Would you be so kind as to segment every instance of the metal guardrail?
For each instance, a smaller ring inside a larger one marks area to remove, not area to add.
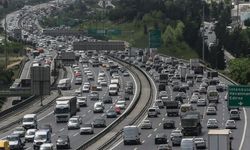
[[[105,135],[109,132],[115,127],[130,114],[130,112],[134,109],[138,102],[141,96],[141,88],[138,94],[134,103],[131,107],[127,110],[118,118],[114,121],[107,127],[101,132],[95,136],[93,137],[78,148],[76,149],[79,150],[83,150],[85,149],[96,142],[99,139]],[[139,78],[137,74],[131,69],[126,66],[124,66],[128,69],[132,72],[133,72],[134,76],[135,74],[137,78]],[[139,87],[141,87],[141,82],[139,79]],[[118,134],[119,133],[120,135],[120,132],[116,133]],[[144,74],[143,71],[142,73]]]
[[[21,89],[19,90],[15,90],[11,91],[11,90],[0,91],[0,97],[3,96],[1,97],[16,96],[25,96],[23,97],[28,96],[32,95],[31,94],[31,89]]]

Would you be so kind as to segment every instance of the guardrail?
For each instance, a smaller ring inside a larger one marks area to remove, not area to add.
[[[141,95],[141,81],[139,80],[139,87],[140,87],[139,90],[140,90],[137,95],[135,99],[136,99],[135,101],[130,108],[129,108],[119,117],[114,121],[107,127],[102,131],[100,133],[93,137],[78,148],[77,149],[77,150],[81,150],[85,149],[96,142],[99,139],[109,132],[115,127],[129,115],[135,107],[140,99]],[[132,69],[125,65],[122,66],[124,66],[134,74],[138,79],[140,78],[138,76]],[[116,135],[121,134],[121,131],[117,133],[114,137],[116,137]],[[139,116],[140,116],[140,114],[136,115]],[[145,73],[143,72],[142,72],[143,74]],[[144,111],[145,107],[143,110]],[[138,69],[137,67],[136,69]],[[151,95],[151,93],[149,94]],[[149,97],[151,98],[151,96]],[[149,82],[150,84],[150,81]]]
[[[140,110],[140,113],[128,124],[131,125],[132,125],[136,123],[147,111],[147,110],[150,106],[151,104],[149,100],[146,105],[146,108],[145,106],[141,112]],[[98,148],[98,150],[102,150],[106,148],[110,143],[116,140],[117,140],[118,137],[122,134],[122,130],[121,130],[114,135],[116,136],[114,136]],[[150,84],[150,89],[152,86],[152,85],[148,77],[143,70],[142,70],[138,67],[134,65],[133,66],[139,70],[141,70],[141,71],[147,78]],[[153,97],[153,95],[151,91],[150,93],[150,99],[154,98]],[[128,63],[124,61],[119,59],[119,61],[121,61],[125,63]]]

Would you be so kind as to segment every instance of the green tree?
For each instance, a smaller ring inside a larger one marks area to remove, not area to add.
[[[174,29],[170,26],[168,25],[165,30],[162,36],[163,41],[166,47],[167,47],[175,43],[176,42],[176,38]]]

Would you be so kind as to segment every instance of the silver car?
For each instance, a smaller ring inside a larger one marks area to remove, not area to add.
[[[150,120],[143,120],[141,125],[141,129],[152,129],[152,124]]]
[[[206,106],[206,101],[203,97],[203,99],[198,99],[197,104],[197,106]]]
[[[26,131],[25,138],[25,142],[33,142],[35,134],[35,132],[38,130],[36,129],[29,129]]]
[[[209,115],[216,115],[217,113],[216,112],[216,108],[214,107],[207,107],[206,114]]]
[[[94,134],[94,132],[93,125],[90,123],[86,123],[85,125],[84,123],[80,129],[80,133],[81,135],[84,134]]]
[[[226,129],[236,129],[236,124],[235,120],[227,120],[225,126]]]
[[[196,138],[195,137],[194,142],[196,146],[196,148],[201,149],[205,149],[206,147],[206,141],[202,138]]]
[[[68,126],[68,130],[73,129],[80,129],[80,122],[78,118],[70,118],[67,125]]]
[[[17,134],[21,136],[19,137],[24,137],[26,132],[25,128],[23,127],[16,127],[13,132],[13,134]]]
[[[218,128],[219,126],[218,127],[218,123],[217,119],[208,119],[207,124],[207,128]]]

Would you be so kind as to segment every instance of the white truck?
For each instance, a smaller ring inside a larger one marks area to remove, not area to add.
[[[125,126],[123,129],[123,137],[124,145],[131,144],[138,144],[142,143],[140,141],[140,133],[141,135],[139,128],[140,127],[134,126]]]
[[[109,87],[109,94],[110,96],[113,95],[111,96],[118,95],[119,88],[117,84],[110,84]]]
[[[228,129],[212,129],[214,130],[209,130],[208,133],[208,150],[231,150],[231,145],[230,134],[230,130]]]
[[[58,89],[65,90],[70,90],[71,86],[71,79],[69,78],[65,78],[60,80],[59,79],[58,88]]]
[[[75,96],[64,96],[56,99],[56,104],[54,109],[54,113],[56,122],[67,122],[71,116],[76,115],[77,109],[77,100]]]
[[[196,68],[200,66],[199,61],[199,59],[190,59],[190,69],[194,70],[194,68]]]

